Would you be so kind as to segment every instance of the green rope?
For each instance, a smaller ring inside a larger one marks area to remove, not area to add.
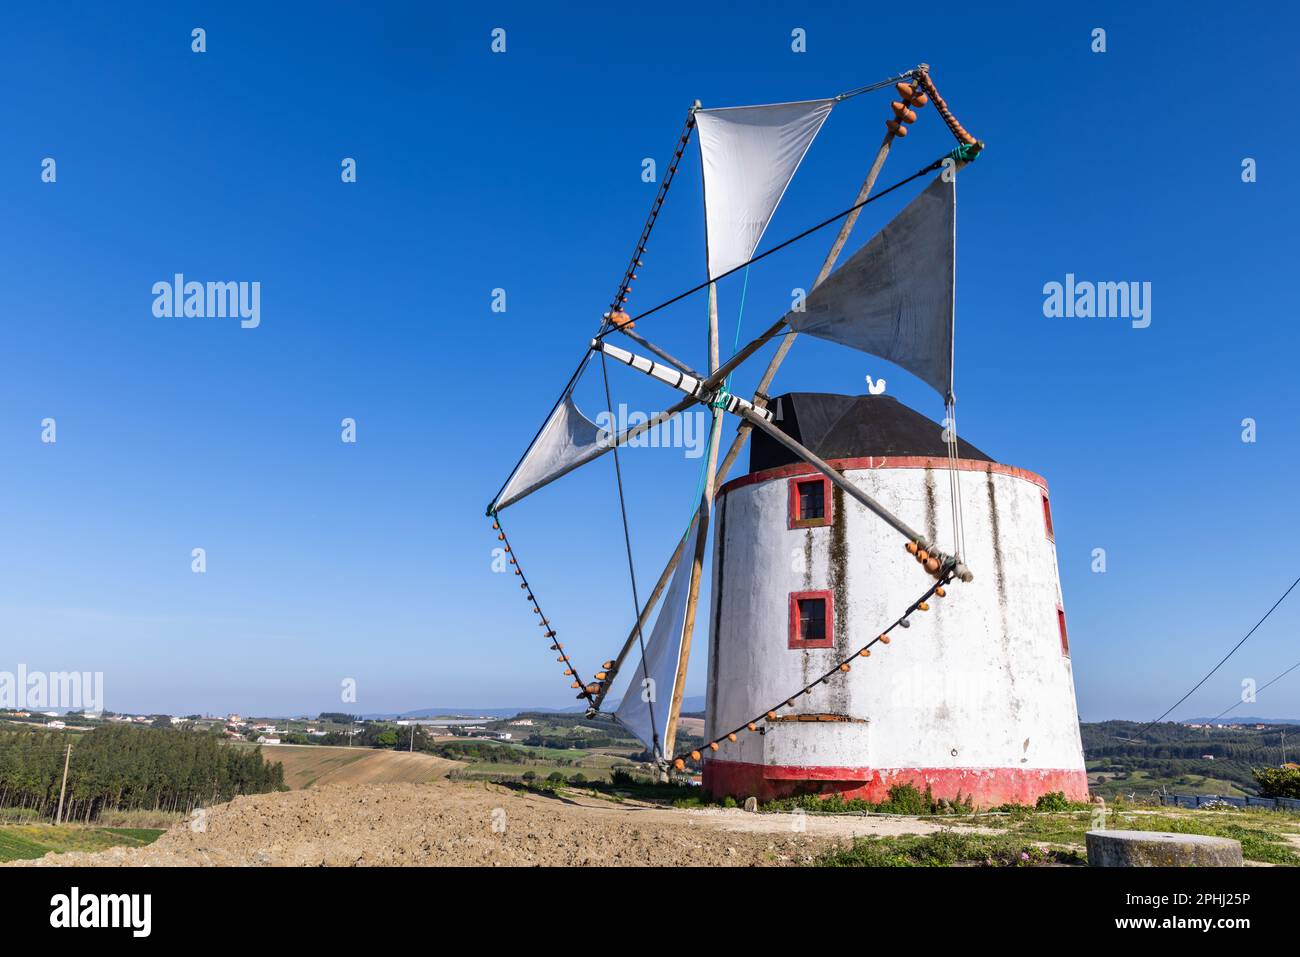
[[[733,343],[733,349],[732,356],[733,358],[739,350],[740,334],[741,331],[749,277],[750,271],[750,267],[746,266],[742,288],[735,335]],[[729,388],[731,375],[728,375],[724,381],[723,385],[724,389]]]

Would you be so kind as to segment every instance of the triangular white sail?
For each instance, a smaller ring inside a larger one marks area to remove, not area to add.
[[[703,169],[709,278],[714,279],[751,258],[778,204],[811,143],[834,105],[835,99],[826,99],[770,105],[702,110],[695,112]]]
[[[566,394],[550,416],[494,503],[494,510],[502,509],[609,448],[608,435],[578,409],[570,395]]]
[[[680,561],[664,597],[652,631],[646,636],[644,660],[637,667],[615,714],[616,720],[646,746],[657,758],[665,756],[662,748],[681,655],[691,575],[692,561],[701,527],[708,525],[707,520],[695,522]],[[639,648],[634,646],[633,655],[638,654]]]
[[[952,380],[955,271],[955,181],[945,181],[942,174],[873,238],[805,298],[804,311],[792,311],[785,318],[794,330],[845,345],[894,362],[931,385],[946,399],[951,390]]]

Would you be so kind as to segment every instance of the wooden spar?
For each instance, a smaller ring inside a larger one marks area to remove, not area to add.
[[[618,327],[618,331],[654,354],[681,372],[699,379],[705,378],[690,367],[628,328],[624,326]]]
[[[825,475],[838,487],[873,512],[909,540],[917,543],[936,557],[943,564],[952,557],[939,550],[923,535],[912,528],[813,452],[759,414],[746,409],[739,413],[748,421],[804,459]],[[974,578],[963,564],[957,564],[956,568],[959,579],[970,582]]]
[[[666,565],[647,602],[645,608],[614,661],[614,666],[593,704],[598,708],[632,646],[640,628],[666,587],[682,556],[688,535],[684,536]],[[861,207],[852,211],[844,220],[816,278],[812,288],[817,288],[832,271],[855,225],[861,211]],[[766,392],[796,337],[795,333],[788,334],[769,363],[755,394],[754,404],[761,409],[766,407]],[[865,202],[872,190],[890,150],[895,133],[888,131],[879,147],[858,194],[855,205]],[[724,480],[742,450],[752,428],[748,421],[743,422],[722,463],[715,471],[715,485]],[[785,325],[783,318],[763,335],[757,347],[745,354],[741,361],[779,332]],[[642,341],[643,345],[676,366],[675,362]],[[692,375],[689,369],[678,369]]]
[[[636,640],[638,634],[644,626],[667,586],[680,560],[690,536],[690,532],[698,518],[697,512],[685,534],[679,541],[664,571],[652,590],[638,618],[613,663],[612,668],[606,669],[606,679],[602,682],[600,690],[592,700],[589,710],[589,716],[598,711],[614,680]]]
[[[704,486],[696,522],[699,522],[689,584],[687,605],[677,672],[664,739],[663,758],[670,758],[675,752],[675,743],[684,693],[704,560],[707,549],[709,526],[715,486],[715,471],[720,441],[722,408],[713,407],[708,456],[704,469]],[[716,373],[720,360],[716,283],[711,283],[709,289],[709,368],[711,375]]]
[[[601,340],[593,340],[593,347],[666,384],[673,385],[690,396],[694,401],[711,406],[715,423],[725,409],[739,416],[747,423],[762,423],[760,427],[771,436],[831,478],[835,483],[905,536],[943,560],[951,557],[940,551],[934,544],[860,489],[813,452],[771,423],[771,412],[748,401],[729,395],[719,398],[717,393],[707,391],[704,384],[680,373],[670,372],[648,359],[628,352]],[[706,463],[707,473],[699,516],[706,524],[709,516],[705,506],[711,506],[713,489],[718,474],[715,470],[718,432],[716,423],[710,433],[710,454]],[[962,574],[963,581],[972,580]]]

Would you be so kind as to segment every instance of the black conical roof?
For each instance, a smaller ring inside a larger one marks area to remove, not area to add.
[[[774,424],[822,458],[829,460],[873,456],[916,456],[947,457],[947,450],[940,425],[889,396],[862,395],[854,396],[820,393],[792,392],[771,398],[768,407],[774,414]],[[759,471],[804,461],[793,452],[760,430],[754,430],[751,441],[750,471]],[[958,458],[994,462],[992,458],[958,437]]]

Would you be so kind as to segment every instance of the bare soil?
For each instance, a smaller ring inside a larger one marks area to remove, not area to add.
[[[749,813],[738,809],[674,809],[628,801],[619,803],[584,792],[555,797],[517,791],[486,782],[455,782],[443,779],[425,784],[400,783],[339,785],[319,784],[305,790],[242,797],[205,811],[199,831],[188,821],[177,824],[150,846],[48,856],[25,865],[172,866],[204,865],[249,866],[466,865],[473,866],[776,866],[808,863],[825,850],[861,835],[926,834],[946,825],[920,819]]]

